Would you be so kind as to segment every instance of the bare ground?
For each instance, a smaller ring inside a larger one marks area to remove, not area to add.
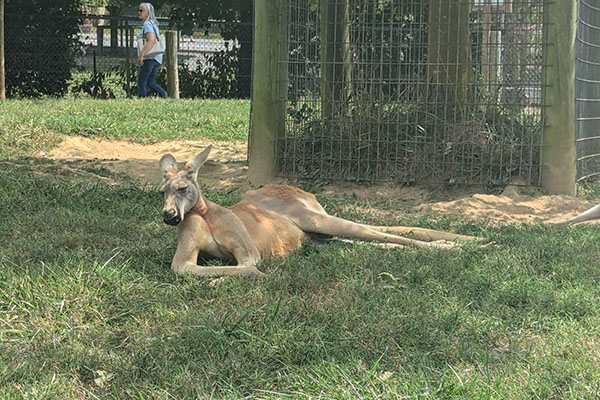
[[[319,190],[326,195],[345,196],[360,199],[376,200],[378,204],[384,203],[393,204],[392,208],[408,213],[459,217],[469,220],[493,223],[516,223],[557,222],[574,216],[593,206],[596,202],[567,196],[550,196],[542,194],[538,189],[509,186],[499,195],[477,193],[474,188],[404,187],[388,184],[364,186],[346,184],[342,185],[329,185]],[[98,140],[79,137],[69,137],[45,156],[57,162],[75,175],[106,180],[111,179],[91,173],[89,169],[105,169],[130,178],[140,185],[153,187],[159,183],[161,178],[158,168],[158,161],[163,154],[172,153],[179,162],[187,161],[211,143],[213,147],[210,160],[200,170],[201,184],[211,189],[238,189],[245,190],[252,188],[247,179],[246,143],[195,141],[164,142],[148,145],[137,144],[125,141]],[[385,214],[391,211],[371,209],[364,212],[378,212]]]

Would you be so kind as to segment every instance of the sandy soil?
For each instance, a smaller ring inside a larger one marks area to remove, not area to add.
[[[565,196],[548,196],[535,189],[509,186],[500,195],[480,194],[469,188],[409,187],[399,187],[389,184],[362,186],[345,184],[328,186],[321,189],[325,194],[388,202],[404,212],[425,214],[459,216],[468,220],[485,221],[492,223],[508,223],[557,222],[574,216],[593,206],[596,202]],[[179,162],[187,161],[210,144],[214,145],[211,158],[200,171],[201,184],[211,189],[226,188],[251,189],[247,179],[246,143],[182,141],[144,145],[121,141],[96,140],[79,137],[69,137],[57,147],[48,153],[47,157],[62,162],[67,162],[72,171],[78,163],[107,169],[130,177],[139,184],[153,186],[158,184],[161,180],[157,162],[164,153],[172,153]]]
[[[177,142],[163,142],[149,145],[139,144],[123,141],[98,140],[81,137],[69,137],[58,146],[50,151],[48,155],[51,159],[71,162],[76,161],[82,161],[84,165],[107,169],[130,177],[143,186],[155,186],[160,182],[161,176],[158,166],[159,159],[166,153],[170,153],[181,163],[188,161],[210,144],[213,145],[210,158],[202,168],[201,176],[202,184],[214,189],[221,188],[247,187],[246,143],[185,141]]]

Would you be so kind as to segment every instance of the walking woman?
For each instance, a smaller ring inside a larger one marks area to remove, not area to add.
[[[137,38],[145,38],[146,42],[142,49],[138,48],[138,55],[137,64],[140,66],[138,76],[138,94],[140,98],[147,97],[148,87],[159,94],[160,97],[166,97],[166,91],[156,83],[156,75],[162,63],[163,55],[161,54],[151,57],[144,56],[153,46],[159,35],[159,30],[153,6],[148,2],[142,2],[138,8],[138,16],[143,22],[142,30],[138,33]]]

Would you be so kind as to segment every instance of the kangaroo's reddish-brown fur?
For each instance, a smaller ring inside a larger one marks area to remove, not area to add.
[[[161,189],[164,193],[163,218],[167,224],[178,225],[178,243],[171,267],[177,273],[190,273],[203,276],[238,275],[256,276],[263,275],[256,267],[261,260],[276,256],[283,256],[295,251],[314,235],[329,237],[337,236],[378,242],[385,247],[396,247],[406,245],[452,248],[459,245],[448,241],[475,239],[471,237],[427,229],[395,226],[369,226],[329,215],[312,194],[291,186],[281,185],[270,185],[245,193],[240,202],[228,208],[223,207],[205,198],[197,181],[198,170],[206,160],[210,151],[210,146],[179,170],[175,159],[170,155],[163,156],[159,162],[164,179]],[[231,261],[238,265],[212,267],[203,267],[196,264],[199,254],[205,254]],[[415,239],[403,237],[398,234],[410,234]]]

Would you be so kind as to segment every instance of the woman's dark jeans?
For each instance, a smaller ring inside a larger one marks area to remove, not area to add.
[[[156,77],[160,64],[156,60],[152,59],[144,60],[143,65],[139,68],[138,79],[138,94],[140,98],[147,97],[147,89],[149,88],[158,93],[159,97],[166,97],[167,93],[163,88],[156,83]]]

